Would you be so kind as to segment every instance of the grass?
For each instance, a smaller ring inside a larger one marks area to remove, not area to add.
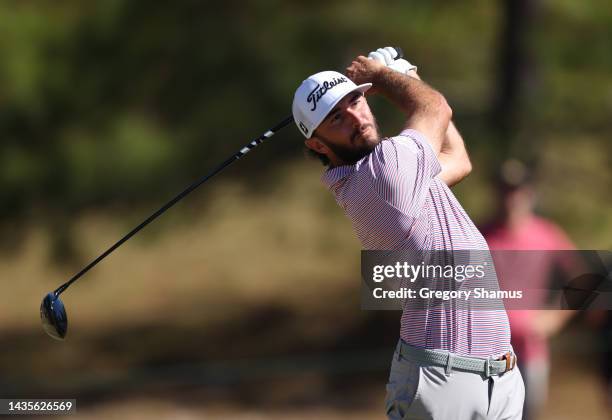
[[[365,377],[314,372],[208,388],[187,388],[194,395],[187,397],[185,385],[174,388],[163,376],[164,366],[208,364],[216,360],[242,359],[247,364],[315,354],[330,355],[365,348],[390,348],[397,335],[399,313],[374,313],[359,310],[359,269],[360,247],[349,222],[319,180],[320,164],[307,161],[285,168],[269,190],[254,193],[243,186],[220,179],[186,199],[87,274],[63,296],[70,322],[68,341],[60,344],[44,337],[37,310],[44,294],[58,286],[150,213],[152,209],[132,209],[128,212],[93,212],[77,215],[72,233],[78,247],[80,261],[66,266],[52,262],[48,231],[32,224],[21,246],[0,257],[0,273],[5,291],[0,311],[0,344],[5,350],[0,366],[7,384],[41,395],[58,371],[63,375],[54,392],[78,393],[84,418],[108,418],[109,413],[122,418],[137,418],[142,411],[159,418],[181,412],[188,418],[206,416],[230,418],[341,418],[349,405],[359,407],[349,415],[356,418],[380,418],[386,371],[378,369]],[[547,418],[557,418],[567,394],[577,395],[576,387],[596,396],[595,373],[564,362],[565,370],[555,376]],[[469,191],[469,203],[486,202],[479,174],[459,191]],[[106,395],[114,384],[135,383],[145,372],[153,372],[151,383],[145,390],[119,388],[113,395]],[[150,397],[154,388],[164,396]],[[0,383],[0,393],[9,391]],[[595,403],[592,418],[597,418]]]
[[[286,300],[300,307],[306,302],[319,300],[317,296],[338,287],[350,287],[357,291],[359,278],[359,245],[346,221],[329,193],[320,183],[315,173],[320,170],[315,162],[307,162],[285,177],[275,190],[262,197],[250,194],[237,184],[219,184],[186,200],[131,240],[79,280],[63,296],[73,323],[89,328],[136,322],[158,316],[169,322],[189,323],[194,311],[211,322],[222,321],[225,316],[232,317],[240,305],[273,300]],[[5,279],[10,297],[0,313],[0,329],[10,326],[29,327],[38,325],[37,308],[44,293],[55,288],[79,269],[79,265],[59,266],[51,262],[48,246],[51,241],[46,231],[32,225],[21,248],[0,258],[0,276]],[[134,210],[129,215],[83,214],[76,219],[73,237],[77,244],[80,260],[84,263],[98,255],[134,225],[136,220],[151,212]],[[222,301],[228,303],[221,312],[217,307]]]
[[[153,223],[88,273],[63,296],[73,327],[92,328],[110,328],[116,325],[155,321],[156,317],[170,323],[206,325],[240,316],[243,307],[268,302],[281,302],[300,311],[313,312],[335,292],[346,292],[346,302],[358,300],[359,278],[359,245],[349,222],[319,179],[321,166],[312,160],[288,164],[262,191],[250,191],[243,185],[220,178],[202,188]],[[151,212],[152,208],[139,208],[121,212],[94,212],[76,215],[71,236],[78,250],[79,261],[67,266],[54,263],[49,247],[53,241],[48,232],[34,224],[30,225],[24,243],[9,254],[0,254],[0,276],[4,281],[6,299],[0,311],[0,329],[39,327],[37,309],[45,292],[54,289],[119,238]],[[588,203],[581,204],[579,198],[588,192],[582,184],[589,179],[581,176],[558,178],[554,176],[556,156],[551,154],[546,167],[551,176],[546,178],[540,206],[559,218],[570,217],[570,221],[591,220],[591,224],[575,223],[568,227],[579,247],[590,249],[605,248],[609,242],[610,218],[600,188],[591,193]],[[490,194],[480,170],[456,189],[469,212],[479,218],[486,217]],[[602,220],[589,219],[575,208],[596,209]],[[562,181],[571,186],[555,199],[554,186]],[[591,166],[601,172],[605,158],[601,156],[599,165],[582,166],[584,172]],[[609,182],[602,174],[593,182]]]

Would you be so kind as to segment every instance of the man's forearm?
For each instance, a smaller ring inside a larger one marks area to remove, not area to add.
[[[425,132],[436,154],[440,153],[452,112],[442,95],[424,82],[416,78],[386,68],[377,74],[373,81],[377,91],[401,109],[407,117],[406,128],[413,128]]]
[[[438,158],[442,168],[439,178],[446,183],[449,187],[455,185],[467,176],[471,172],[472,168],[470,160],[462,137],[456,128],[452,121],[449,124]]]
[[[437,156],[442,168],[439,178],[450,187],[456,184],[466,177],[471,172],[472,168],[470,160],[462,137],[452,121],[450,121],[441,146],[440,152]],[[411,77],[420,80],[420,77],[414,69],[407,74]]]

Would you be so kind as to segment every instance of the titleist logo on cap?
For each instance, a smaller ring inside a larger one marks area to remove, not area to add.
[[[347,82],[347,79],[344,77],[337,77],[330,81],[326,81],[321,85],[317,84],[317,85],[310,93],[307,97],[307,102],[312,104],[311,111],[315,111],[318,103],[323,96],[331,89],[338,84]]]

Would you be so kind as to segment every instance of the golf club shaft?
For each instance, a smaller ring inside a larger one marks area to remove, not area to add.
[[[64,291],[74,282],[96,265],[134,235],[195,189],[234,162],[238,160],[261,143],[266,139],[271,137],[278,131],[294,121],[293,115],[290,115],[260,136],[252,141],[217,167],[212,172],[195,182],[151,215],[144,221],[133,229],[103,253],[81,270],[65,283],[58,287],[54,292],[55,296],[59,296]],[[403,58],[404,54],[401,48],[395,47],[397,55],[395,59]]]
[[[192,184],[168,202],[133,229],[89,264],[76,274],[69,280],[54,291],[56,297],[64,291],[74,282],[96,265],[134,235],[167,210],[202,184],[242,157],[260,144],[266,139],[271,137],[279,130],[293,122],[294,118],[290,115],[260,136],[252,141],[229,158],[208,174]]]

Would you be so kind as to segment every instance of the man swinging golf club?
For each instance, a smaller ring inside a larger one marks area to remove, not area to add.
[[[369,57],[358,56],[346,70],[346,75],[332,71],[319,72],[304,80],[295,93],[292,110],[296,125],[305,137],[305,145],[329,167],[321,178],[350,219],[365,250],[488,250],[486,242],[449,188],[464,178],[472,169],[461,137],[451,121],[452,111],[442,95],[419,79],[414,66],[402,59],[394,60],[398,54],[392,47],[386,47],[370,53]],[[488,418],[521,419],[525,388],[510,343],[510,328],[505,310],[475,310],[460,314],[447,306],[434,306],[419,310],[404,310],[401,321],[400,338],[393,358],[387,390],[386,411],[390,419],[410,418],[461,419]],[[383,95],[405,114],[404,130],[395,137],[381,139],[375,119],[364,95],[366,93]]]

